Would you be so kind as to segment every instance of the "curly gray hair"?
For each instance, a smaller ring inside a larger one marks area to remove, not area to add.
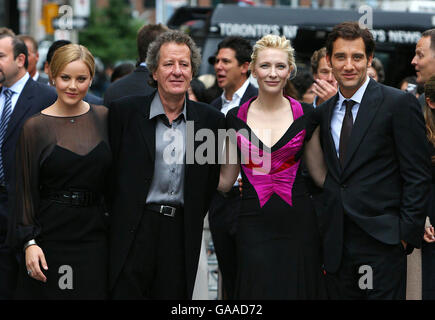
[[[152,87],[157,88],[157,82],[152,78],[152,74],[157,70],[160,56],[160,49],[163,44],[167,43],[186,44],[190,50],[191,63],[193,76],[194,78],[198,73],[201,61],[201,56],[198,48],[192,38],[188,35],[182,32],[174,30],[170,30],[161,34],[150,44],[147,52],[146,65],[150,72],[150,76],[149,83]]]

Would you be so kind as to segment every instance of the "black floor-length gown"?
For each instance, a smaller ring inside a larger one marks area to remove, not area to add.
[[[428,243],[423,240],[422,243],[421,260],[422,258],[422,300],[435,300],[435,243]],[[435,225],[435,165],[432,160],[432,176],[431,191],[429,196],[430,198],[427,209],[427,216],[429,217],[431,225]],[[431,154],[432,157],[435,157],[435,149],[434,145],[428,141]]]
[[[247,124],[248,108],[255,97],[240,107],[230,110],[227,116],[227,126],[237,131],[237,146],[241,161],[241,170],[243,182],[243,191],[240,212],[237,221],[236,243],[237,242],[238,269],[235,295],[237,299],[325,299],[325,289],[323,280],[320,245],[320,239],[315,212],[301,172],[301,156],[305,135],[306,117],[300,103],[288,97],[292,109],[294,121],[283,136],[270,148],[262,144]]]
[[[111,163],[111,154],[108,142],[107,127],[107,107],[91,105],[89,111],[81,115],[72,117],[60,117],[47,115],[40,113],[28,119],[23,128],[17,151],[17,191],[13,212],[15,228],[17,232],[17,242],[21,248],[26,241],[34,239],[44,252],[48,267],[48,271],[43,271],[47,278],[46,283],[31,278],[26,271],[24,256],[22,258],[16,297],[22,299],[107,299],[108,240],[107,242],[108,217],[102,199],[106,185],[107,173]],[[69,193],[89,197],[88,202],[77,202],[66,203],[52,198],[60,193],[65,195]]]

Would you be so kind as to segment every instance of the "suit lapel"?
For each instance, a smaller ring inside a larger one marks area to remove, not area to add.
[[[186,114],[187,117],[186,122],[186,159],[190,158],[191,159],[193,158],[195,164],[194,155],[195,157],[195,152],[198,146],[202,141],[195,141],[195,136],[197,131],[202,128],[202,122],[196,109],[197,106],[191,101],[186,97],[186,109],[187,107]],[[185,181],[192,181],[190,179],[197,165],[191,164],[186,164],[185,171]],[[193,134],[188,132],[191,125],[188,123],[194,124],[193,137],[189,135]],[[193,151],[191,147],[193,141]],[[188,154],[188,152],[193,152],[193,154]],[[189,163],[193,163],[190,160]]]
[[[31,106],[32,105],[31,100],[35,95],[33,88],[33,81],[30,77],[24,87],[18,99],[8,124],[4,140],[5,142],[8,138],[16,128],[17,124],[20,123],[21,119],[32,109]]]
[[[326,123],[324,123],[325,130],[323,135],[326,137],[325,142],[325,146],[326,154],[329,158],[329,162],[333,165],[329,169],[330,173],[334,175],[337,178],[340,174],[341,169],[338,157],[337,156],[335,145],[332,135],[331,130],[331,121],[334,109],[336,105],[338,98],[338,93],[334,98],[329,101],[326,112],[327,112]]]
[[[258,95],[258,92],[256,88],[251,84],[249,84],[243,96],[240,101],[240,105],[242,105],[246,102],[251,98],[254,96]]]
[[[343,170],[344,173],[357,149],[366,133],[374,118],[378,110],[379,105],[382,103],[382,94],[379,86],[374,80],[370,79],[370,81],[363,96],[354,124],[348,145]]]
[[[136,118],[137,120],[137,124],[144,140],[147,149],[150,155],[153,162],[155,158],[155,137],[156,123],[155,118],[149,120],[151,103],[156,93],[155,91],[152,95],[146,97],[144,103],[138,102],[141,104],[139,108],[140,116]]]

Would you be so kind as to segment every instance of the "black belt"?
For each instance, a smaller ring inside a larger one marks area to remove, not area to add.
[[[154,204],[146,204],[145,208],[151,211],[155,212],[160,213],[166,216],[173,217],[177,214],[179,214],[182,210],[182,208],[180,207],[175,207],[166,205]]]
[[[71,190],[43,190],[41,193],[41,197],[47,199],[51,200],[58,203],[67,204],[75,206],[90,206],[95,205],[101,203],[101,195],[98,193],[90,191],[70,189]]]
[[[0,185],[0,194],[7,193],[7,189],[5,185]]]

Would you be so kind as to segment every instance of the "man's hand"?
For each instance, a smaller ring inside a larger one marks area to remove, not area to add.
[[[425,232],[423,237],[424,239],[427,243],[431,243],[435,242],[435,234],[433,226],[428,226],[425,228]]]
[[[318,99],[317,105],[319,105],[330,98],[334,96],[337,92],[337,87],[332,85],[326,81],[321,79],[316,79],[313,85],[313,90],[319,100]]]

